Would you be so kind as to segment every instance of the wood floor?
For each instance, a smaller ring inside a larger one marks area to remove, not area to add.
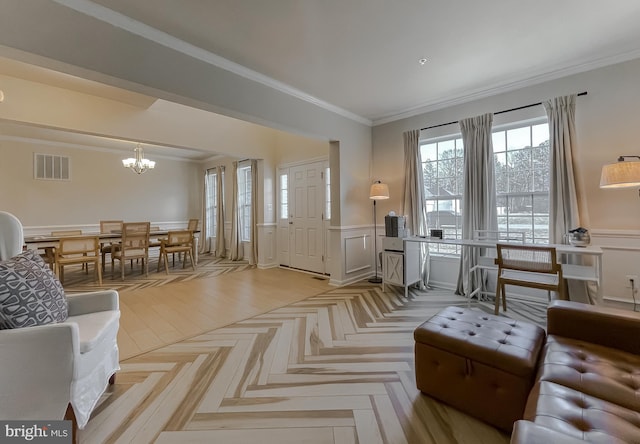
[[[126,359],[135,355],[167,345],[307,298],[329,289],[328,278],[319,279],[311,275],[280,269],[263,270],[255,268],[249,268],[242,271],[210,277],[133,290],[127,289],[120,292],[121,319],[118,340],[121,359]]]
[[[413,368],[413,329],[446,305],[466,305],[466,301],[448,291],[412,291],[406,300],[401,291],[382,292],[380,286],[364,283],[336,288],[312,276],[281,269],[261,270],[253,269],[205,280],[172,284],[122,295],[124,341],[134,342],[139,351],[163,341],[170,344],[122,361],[115,385],[109,388],[80,437],[82,443],[269,443],[367,443],[508,443],[509,437],[491,427],[423,395],[416,389]],[[519,318],[541,319],[545,309],[512,303],[509,315]],[[492,313],[491,304],[475,304],[476,308]],[[183,334],[187,339],[171,341]]]

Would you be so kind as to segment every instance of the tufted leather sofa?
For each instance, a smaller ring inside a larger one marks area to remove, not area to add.
[[[583,442],[604,443],[640,443],[640,313],[587,305],[568,301],[553,301],[548,308],[547,339],[540,356],[535,382],[526,403],[523,419],[515,423],[510,443],[526,444],[573,443]]]

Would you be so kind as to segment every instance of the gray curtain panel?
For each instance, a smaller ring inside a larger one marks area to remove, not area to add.
[[[577,139],[575,125],[575,103],[576,95],[558,97],[543,103],[548,117],[550,137],[550,206],[549,210],[550,224],[550,230],[549,237],[550,243],[563,243],[565,234],[569,230],[580,226],[580,218],[575,183],[573,157],[577,144]]]
[[[212,170],[207,169],[204,173],[204,179],[203,184],[204,188],[203,192],[202,213],[202,221],[203,221],[199,238],[200,240],[199,253],[209,253],[211,249],[211,237],[212,233],[208,233],[207,226],[208,228],[208,216],[207,211],[208,203],[210,198],[208,190],[208,182],[210,174],[212,174]]]
[[[576,190],[573,158],[577,147],[577,137],[575,125],[575,112],[576,94],[566,96],[562,96],[543,102],[548,117],[550,138],[550,170],[549,235],[549,243],[565,243],[565,234],[570,230],[581,226],[581,218]],[[581,281],[568,281],[566,294],[572,300],[594,304],[596,289]],[[570,263],[583,264],[582,259],[569,258]]]
[[[232,164],[232,181],[233,185],[232,190],[232,225],[230,245],[230,259],[234,261],[241,260],[243,259],[243,250],[240,231],[241,225],[240,219],[239,202],[238,175],[238,162],[234,161]]]
[[[216,179],[217,189],[216,203],[217,207],[216,222],[216,234],[215,232],[216,239],[215,252],[217,257],[225,257],[226,253],[225,230],[225,216],[224,193],[224,176],[225,166],[219,166],[215,168],[217,173]]]
[[[419,143],[420,130],[413,130],[403,133],[404,147],[405,177],[405,181],[402,200],[403,204],[402,214],[408,217],[407,223],[412,235],[425,236],[427,232],[426,203],[425,199],[424,184],[421,155]],[[428,285],[429,277],[429,262],[428,245],[421,242],[421,266],[422,282],[420,287],[423,288]]]
[[[257,160],[253,159],[251,161],[251,226],[250,231],[251,239],[251,255],[249,259],[249,264],[253,265],[257,264],[258,260],[258,210],[257,206],[258,194],[258,164]]]
[[[495,182],[494,161],[492,141],[492,129],[493,113],[488,113],[480,116],[464,119],[459,122],[462,134],[464,153],[462,208],[463,215],[462,224],[462,239],[473,239],[475,230],[497,230],[496,186]],[[468,295],[476,288],[481,285],[481,277],[476,273],[473,284],[469,282],[469,269],[477,264],[480,252],[476,249],[463,248],[461,254],[460,269],[458,279],[456,294]]]

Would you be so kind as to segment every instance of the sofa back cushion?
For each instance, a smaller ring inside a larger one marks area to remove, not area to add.
[[[65,321],[68,316],[68,309],[63,287],[58,279],[35,251],[28,250],[6,261],[0,261],[0,329],[9,329],[41,325]]]

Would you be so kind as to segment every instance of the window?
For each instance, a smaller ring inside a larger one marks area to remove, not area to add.
[[[331,188],[330,179],[330,168],[326,167],[324,172],[325,182],[325,220],[331,220],[331,201],[330,192]]]
[[[444,237],[448,239],[460,239],[462,235],[462,222],[461,203],[463,187],[463,146],[461,137],[437,141],[427,142],[421,145],[427,216],[427,227],[432,228],[439,228],[443,230]],[[442,245],[432,244],[429,249],[435,252],[459,254],[459,247],[451,245]]]
[[[239,208],[238,208],[240,216],[240,231],[241,241],[250,242],[251,214],[251,206],[252,200],[251,189],[252,185],[251,176],[251,166],[238,167],[238,176]]]
[[[216,237],[217,219],[217,172],[208,171],[206,176],[207,198],[207,232],[209,237]]]
[[[280,176],[280,219],[288,219],[289,214],[288,213],[288,173],[281,173]]]
[[[495,130],[492,135],[497,196],[498,230],[503,231],[517,231],[525,233],[526,242],[535,243],[548,243],[549,227],[549,139],[548,123],[521,124]],[[427,140],[421,143],[428,228],[441,228],[446,239],[460,239],[462,235],[463,154],[464,150],[461,137],[457,135],[446,138]],[[434,252],[459,254],[459,247],[433,244],[429,248]]]
[[[548,123],[537,124],[524,126],[493,132],[493,146],[495,163],[497,198],[498,228],[502,231],[516,231],[525,233],[525,241],[529,243],[549,243],[549,164],[550,160]]]

